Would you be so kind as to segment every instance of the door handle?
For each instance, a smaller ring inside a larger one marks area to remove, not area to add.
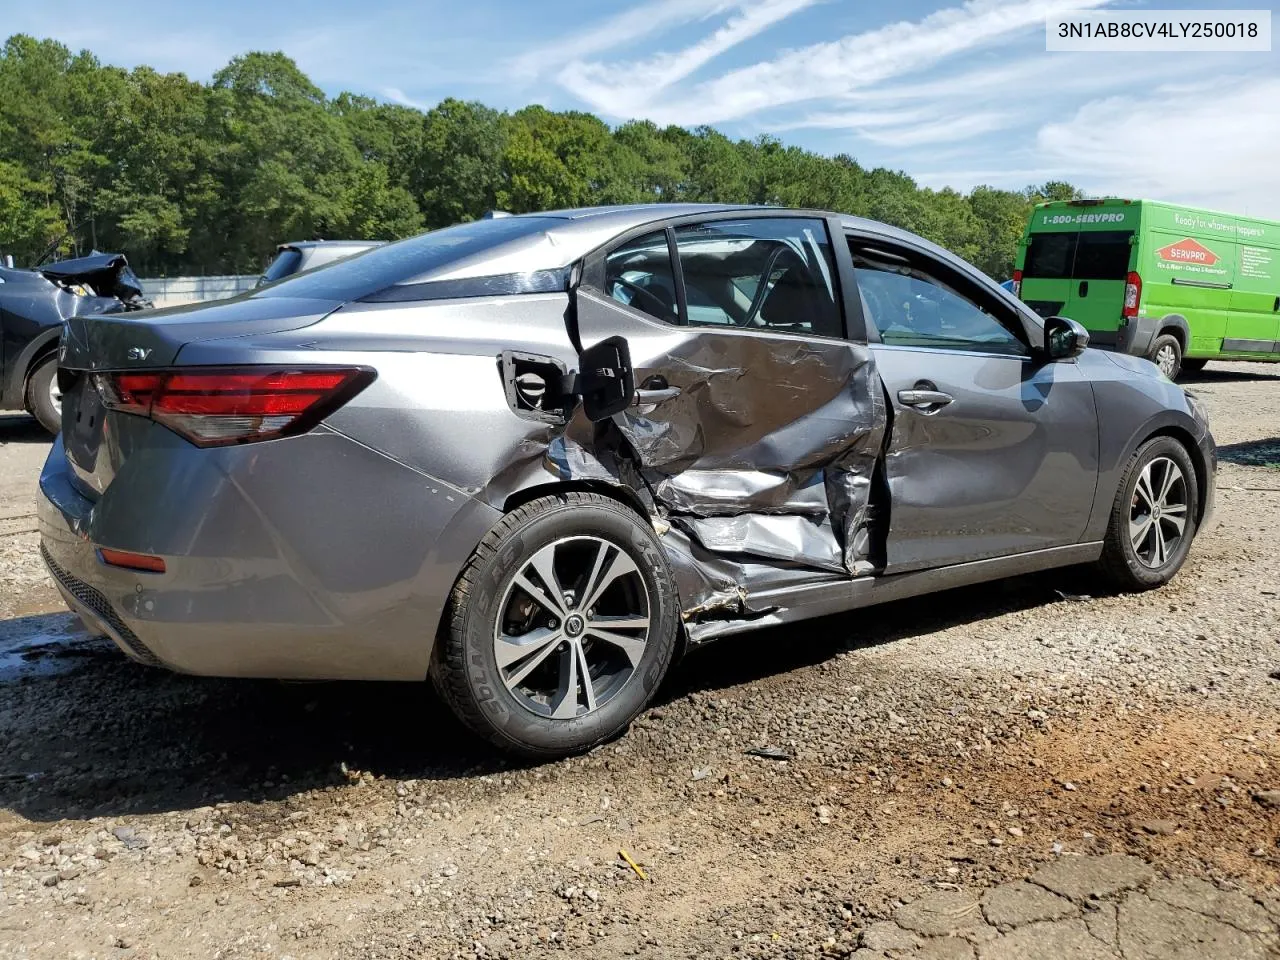
[[[633,399],[633,405],[657,404],[675,398],[681,394],[681,389],[677,387],[669,387],[660,389],[637,389]]]
[[[632,405],[649,405],[664,402],[680,395],[682,391],[679,387],[670,387],[665,377],[659,375],[655,375],[646,379],[636,391],[632,401]]]
[[[1276,296],[1273,306],[1273,312],[1280,312],[1280,296]]]
[[[946,393],[933,389],[918,389],[902,390],[898,392],[898,400],[905,406],[938,409],[953,402],[954,397]]]
[[[1089,283],[1086,279],[1079,283],[1078,290],[1078,295],[1083,298],[1088,296]]]

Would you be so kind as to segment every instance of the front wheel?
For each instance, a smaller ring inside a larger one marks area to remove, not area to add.
[[[679,627],[677,594],[662,550],[649,523],[615,500],[593,493],[571,492],[532,501],[506,515],[477,547],[454,588],[448,621],[437,643],[432,675],[437,688],[465,725],[504,750],[540,760],[584,751],[617,735],[649,703],[672,660]]]
[[[1182,566],[1196,531],[1198,502],[1198,485],[1194,467],[1185,447],[1172,437],[1156,437],[1142,445],[1131,458],[1114,503],[1099,565],[1104,576],[1119,589],[1133,591],[1152,589],[1168,582]]]
[[[56,435],[61,429],[61,392],[57,379],[57,362],[56,355],[51,355],[40,361],[28,377],[25,404],[27,411],[33,415],[47,431]]]
[[[1180,372],[1182,365],[1182,351],[1181,344],[1175,336],[1168,334],[1162,334],[1153,341],[1147,355],[1147,359],[1154,363],[1169,380],[1175,380]]]

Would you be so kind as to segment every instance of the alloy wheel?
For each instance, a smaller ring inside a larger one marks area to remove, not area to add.
[[[1155,360],[1157,366],[1164,375],[1172,379],[1177,363],[1177,354],[1175,350],[1172,346],[1166,344],[1158,350]]]
[[[1189,512],[1187,479],[1178,464],[1168,457],[1157,457],[1144,466],[1135,485],[1130,510],[1129,533],[1134,552],[1141,563],[1150,568],[1163,567],[1177,551],[1186,532]]]
[[[49,383],[48,394],[52,409],[61,415],[62,393],[58,381],[57,373],[55,372]]]
[[[494,636],[495,658],[505,686],[525,708],[540,716],[568,721],[595,712],[617,695],[636,672],[643,658],[650,631],[650,599],[643,575],[630,555],[615,543],[593,535],[562,538],[536,551],[513,577],[500,606]]]

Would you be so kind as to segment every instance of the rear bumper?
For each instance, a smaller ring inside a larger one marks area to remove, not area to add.
[[[421,680],[426,676],[437,627],[455,578],[475,546],[501,515],[494,509],[335,433],[320,431],[286,440],[211,450],[182,445],[128,459],[100,499],[89,499],[74,485],[60,437],[53,446],[41,476],[37,511],[44,559],[69,606],[138,661],[199,675],[317,679]],[[157,555],[166,560],[165,573],[146,573],[104,565],[96,551],[101,546]]]

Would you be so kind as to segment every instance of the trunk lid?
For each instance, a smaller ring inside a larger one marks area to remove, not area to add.
[[[59,367],[72,371],[96,371],[169,366],[183,347],[195,341],[279,332],[306,327],[322,319],[340,305],[338,301],[242,296],[230,300],[111,315],[79,316],[67,320],[59,361]]]
[[[230,300],[131,313],[75,317],[67,320],[59,356],[59,383],[62,390],[63,443],[76,487],[93,499],[101,495],[133,453],[155,443],[186,443],[162,426],[137,416],[106,410],[93,380],[94,372],[169,367],[184,347],[197,341],[273,333],[303,328],[321,320],[341,304],[336,301],[277,297],[259,298],[248,296]]]

